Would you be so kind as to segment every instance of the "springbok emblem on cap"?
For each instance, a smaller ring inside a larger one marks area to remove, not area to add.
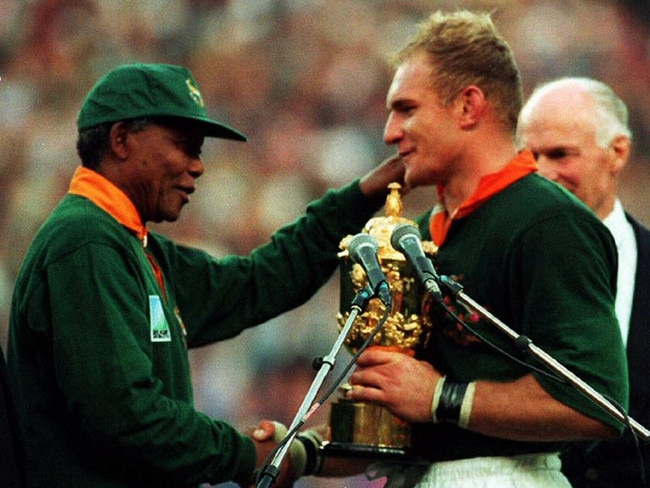
[[[196,104],[200,106],[200,107],[204,107],[204,102],[201,94],[199,90],[195,85],[194,87],[193,81],[189,78],[185,80],[189,90],[189,94]]]

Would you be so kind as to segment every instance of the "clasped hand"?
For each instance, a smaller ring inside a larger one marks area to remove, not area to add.
[[[430,364],[402,353],[369,348],[361,354],[357,361],[355,370],[350,377],[351,389],[347,392],[347,397],[353,400],[375,403],[387,408],[394,415],[408,422],[426,422],[431,421],[431,404],[436,383],[441,378],[441,374]]]
[[[263,469],[265,462],[269,462],[273,459],[267,459],[272,451],[282,439],[286,433],[286,427],[276,422],[265,420],[260,422],[257,426],[251,426],[246,429],[244,433],[252,439],[255,445],[257,455],[256,470]],[[293,486],[295,479],[291,474],[291,468],[290,459],[283,459],[277,479],[270,485],[274,488],[290,488]],[[246,487],[251,488],[255,487],[258,480],[253,477],[246,481],[240,480],[235,481],[243,488]]]

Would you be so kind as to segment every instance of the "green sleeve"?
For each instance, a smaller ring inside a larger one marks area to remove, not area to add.
[[[523,331],[541,348],[594,389],[627,409],[628,403],[627,365],[623,343],[614,308],[616,277],[616,251],[610,235],[605,227],[579,216],[569,214],[550,219],[528,229],[521,237],[521,244],[511,263],[521,266],[517,280],[513,280],[511,294],[524,304],[522,316]],[[618,428],[622,432],[623,425],[594,405],[575,390],[536,373],[536,377],[549,393],[567,405]],[[543,247],[537,244],[545,241]]]
[[[331,190],[321,199],[309,205],[304,215],[275,232],[268,243],[256,249],[249,256],[229,256],[219,259],[159,239],[151,246],[159,246],[157,254],[165,262],[164,267],[173,284],[178,305],[187,328],[190,346],[198,346],[231,337],[238,334],[248,327],[254,326],[306,302],[331,276],[337,267],[340,240],[347,235],[360,232],[363,226],[379,207],[380,202],[370,200],[361,193],[357,181],[339,190]]]

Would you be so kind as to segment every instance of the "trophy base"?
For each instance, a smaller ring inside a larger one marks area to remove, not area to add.
[[[319,448],[319,454],[323,456],[330,457],[363,458],[381,460],[404,461],[413,460],[415,456],[410,448],[406,447],[397,447],[357,444],[324,441]]]
[[[353,401],[346,398],[339,398],[338,402],[332,403],[330,413],[330,440],[323,443],[321,447],[321,454],[328,456],[338,456],[359,457],[381,459],[406,459],[411,456],[410,439],[410,425],[394,416],[386,409],[377,405]]]

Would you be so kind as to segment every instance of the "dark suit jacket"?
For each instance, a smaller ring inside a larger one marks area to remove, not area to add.
[[[575,488],[633,488],[650,486],[650,450],[648,444],[639,437],[639,450],[645,466],[647,483],[643,485],[641,473],[639,455],[632,434],[628,431],[619,439],[614,441],[576,444],[562,455],[563,471]],[[633,303],[627,347],[627,356],[629,369],[630,397],[629,415],[646,428],[650,430],[650,230],[644,227],[630,216],[626,214],[633,227],[638,247],[638,256]]]

